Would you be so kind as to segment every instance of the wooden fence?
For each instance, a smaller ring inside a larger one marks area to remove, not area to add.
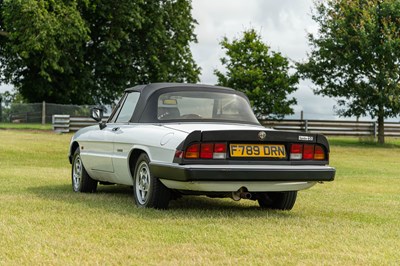
[[[373,121],[359,121],[333,120],[283,120],[279,121],[269,120],[260,120],[261,124],[266,127],[284,131],[290,131],[314,133],[321,133],[325,135],[335,136],[369,136],[376,137],[378,132],[377,123]],[[72,117],[68,115],[54,115],[52,119],[53,123],[53,129],[58,132],[74,132],[81,128],[97,124],[93,119],[86,117]],[[400,137],[400,123],[394,122],[385,122],[385,136]]]

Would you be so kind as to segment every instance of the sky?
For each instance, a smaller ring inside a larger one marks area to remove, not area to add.
[[[311,19],[311,12],[313,4],[313,0],[196,0],[192,0],[192,15],[198,21],[195,31],[199,43],[191,45],[193,55],[196,62],[202,69],[201,83],[208,84],[216,84],[217,78],[213,73],[215,69],[224,70],[219,59],[225,55],[219,43],[225,35],[231,41],[235,38],[240,38],[244,31],[253,28],[259,33],[265,43],[269,46],[272,51],[279,52],[284,56],[294,61],[304,61],[310,49],[307,38],[307,33],[316,33],[318,29],[317,24]],[[289,118],[300,119],[300,112],[303,111],[304,119],[337,119],[333,110],[336,101],[330,98],[314,95],[311,81],[301,81],[296,92],[291,95],[297,99],[298,104],[293,107],[295,114]]]
[[[196,0],[192,0],[192,15],[198,21],[195,31],[199,43],[190,45],[195,60],[202,69],[201,82],[205,84],[216,84],[217,78],[213,73],[215,69],[223,70],[219,59],[225,55],[219,43],[225,35],[230,40],[240,37],[243,31],[253,28],[259,33],[265,43],[269,46],[272,51],[279,52],[284,56],[295,61],[305,60],[307,52],[310,48],[306,37],[307,33],[317,32],[318,28],[316,24],[311,18],[312,0]],[[336,102],[332,99],[314,95],[312,91],[312,83],[308,81],[301,81],[296,92],[292,96],[297,99],[298,104],[293,107],[295,115],[288,118],[299,119],[301,110],[305,119],[337,119],[332,108]],[[0,92],[11,89],[11,86],[1,85]]]

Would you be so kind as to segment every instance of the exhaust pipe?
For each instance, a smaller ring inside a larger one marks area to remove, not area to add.
[[[250,199],[252,198],[252,194],[250,192],[244,191],[244,189],[242,188],[237,191],[233,192],[232,192],[231,196],[230,196],[233,200],[238,201],[241,199]]]
[[[251,199],[252,198],[252,194],[249,192],[241,192],[240,195],[241,198],[246,199]]]
[[[235,191],[237,192],[232,192],[230,196],[234,201],[238,201],[242,198],[240,196],[241,192],[239,191]]]

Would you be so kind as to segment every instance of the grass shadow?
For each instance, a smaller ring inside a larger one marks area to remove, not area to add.
[[[73,192],[70,185],[64,185],[50,186],[44,186],[32,187],[27,190],[42,199],[58,202],[63,202],[73,206],[74,209],[76,207],[100,209],[107,212],[113,212],[122,215],[130,215],[143,217],[151,219],[180,218],[194,218],[198,219],[207,218],[231,218],[239,217],[243,218],[272,217],[290,218],[296,216],[293,212],[269,210],[261,209],[256,202],[244,200],[237,202],[230,199],[209,198],[204,196],[186,196],[170,202],[168,210],[146,209],[135,207],[131,187],[119,185],[103,186],[99,186],[97,193],[77,193]]]

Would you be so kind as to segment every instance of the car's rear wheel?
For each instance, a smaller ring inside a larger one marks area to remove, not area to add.
[[[259,193],[258,196],[258,202],[261,208],[273,209],[280,210],[291,210],[293,207],[296,201],[297,195],[297,191],[289,191],[287,192],[271,192]]]
[[[158,178],[155,178],[152,174],[150,170],[149,163],[150,161],[148,155],[143,152],[138,158],[136,163],[134,175],[133,179],[133,189],[135,202],[138,207],[150,208],[163,209],[167,209],[171,196],[170,190],[161,183]]]
[[[78,192],[82,192],[91,193],[96,191],[98,182],[90,177],[86,171],[82,161],[79,148],[77,148],[74,154],[72,164],[72,174],[71,172],[72,185],[73,191]]]

